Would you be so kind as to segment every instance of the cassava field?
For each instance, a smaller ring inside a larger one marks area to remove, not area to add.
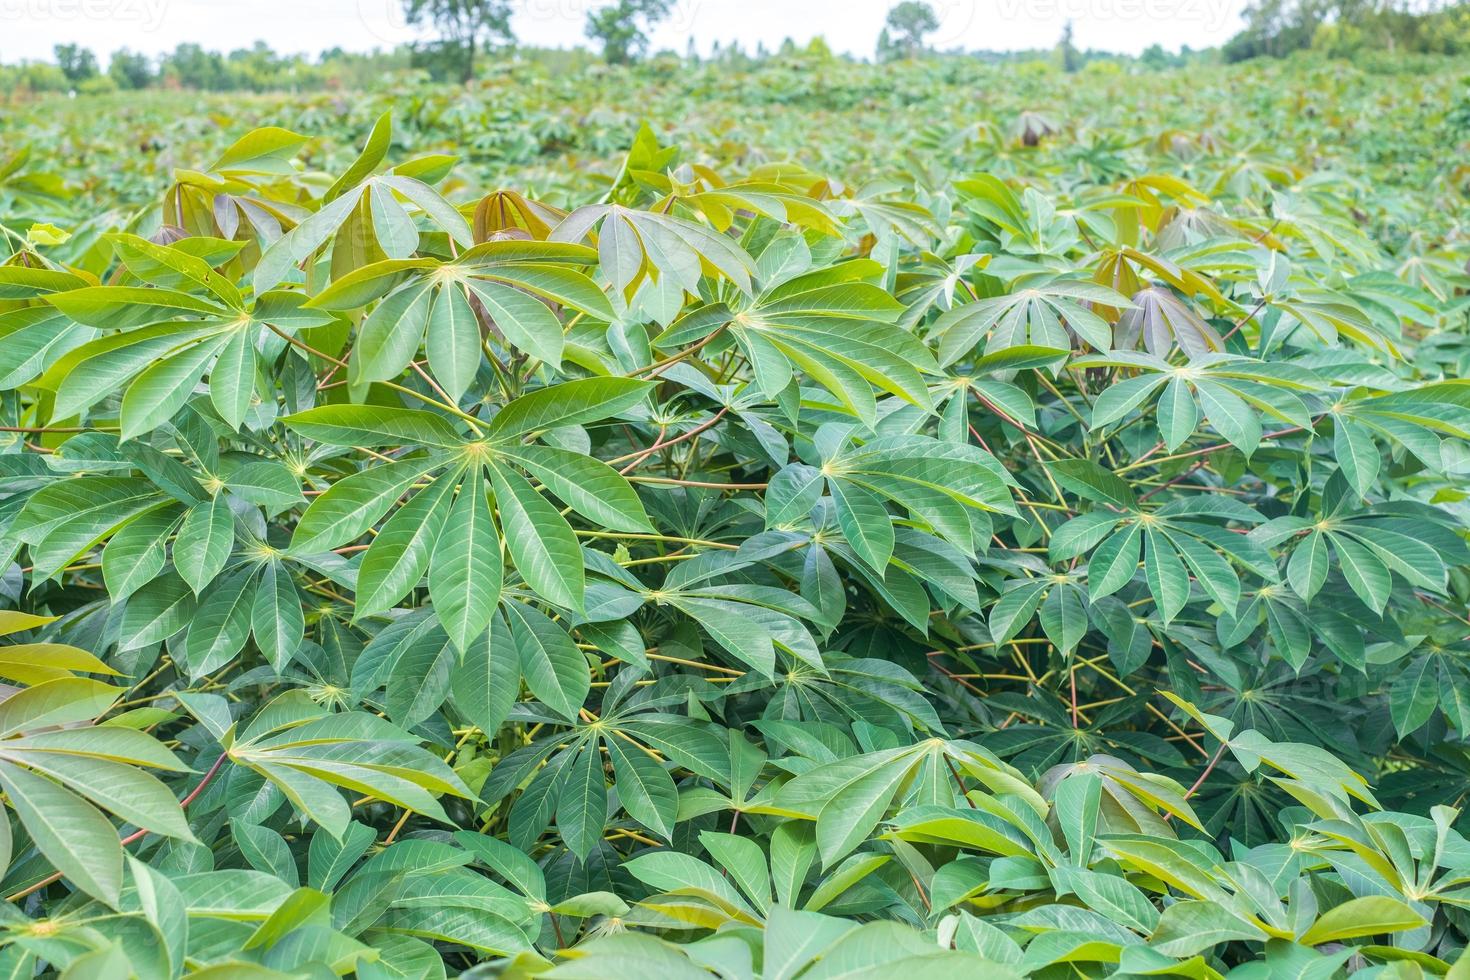
[[[1405,58],[1354,64],[1307,58],[1158,72],[938,57],[878,66],[804,53],[733,68],[663,59],[630,68],[493,65],[468,88],[395,78],[366,91],[266,95],[159,92],[13,100],[0,119],[0,810],[0,975],[13,978],[529,978],[1292,978],[1470,976],[1470,619],[1470,91],[1464,63]]]

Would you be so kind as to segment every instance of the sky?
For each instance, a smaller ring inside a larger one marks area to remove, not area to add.
[[[104,55],[122,47],[154,55],[187,41],[212,49],[229,50],[263,40],[279,52],[316,52],[332,46],[363,52],[421,38],[403,22],[401,0],[0,0],[0,62],[49,58],[56,43],[79,43]],[[1072,21],[1076,46],[1135,54],[1156,42],[1171,50],[1185,44],[1197,48],[1220,44],[1238,30],[1245,0],[929,0],[942,24],[928,42],[938,48],[1013,50],[1054,46],[1068,20]],[[761,42],[772,49],[788,36],[801,43],[821,35],[834,50],[862,57],[870,56],[892,0],[674,0],[671,15],[652,34],[655,47],[684,52],[692,37],[698,50],[707,52],[712,42],[738,41],[749,51]],[[513,0],[515,34],[524,43],[555,48],[586,44],[582,30],[588,12],[610,0]]]

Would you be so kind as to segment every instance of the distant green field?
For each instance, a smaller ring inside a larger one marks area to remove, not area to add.
[[[994,65],[958,58],[879,66],[801,57],[757,62],[744,72],[669,62],[633,69],[597,67],[557,73],[535,63],[505,64],[466,90],[405,78],[387,79],[377,91],[263,95],[150,91],[128,95],[44,99],[16,106],[0,117],[7,146],[30,145],[43,158],[34,166],[63,175],[73,186],[95,190],[102,204],[140,204],[163,190],[173,167],[201,167],[246,129],[262,125],[285,126],[314,136],[305,161],[328,170],[346,159],[382,111],[395,111],[395,155],[447,152],[462,160],[454,175],[468,194],[502,185],[532,191],[563,205],[604,187],[641,121],[695,161],[740,164],[794,160],[836,180],[906,179],[914,166],[950,173],[989,170],[1065,187],[1105,182],[1153,166],[1229,180],[1231,163],[1259,172],[1274,164],[1342,174],[1380,187],[1435,194],[1435,206],[1419,210],[1438,219],[1463,215],[1463,173],[1456,174],[1455,147],[1462,146],[1470,119],[1464,68],[1447,59],[1412,58],[1391,71],[1368,72],[1343,62],[1258,62],[1177,72],[1128,73],[1102,62],[1072,76],[1042,62]],[[1017,145],[1028,113],[1058,132],[1036,148]],[[1171,153],[1169,144],[1213,140],[1214,152]]]

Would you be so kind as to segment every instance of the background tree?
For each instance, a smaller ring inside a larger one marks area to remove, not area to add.
[[[1065,25],[1058,47],[1064,71],[1072,73],[1080,69],[1084,60],[1081,54],[1073,42],[1073,23],[1069,20]]]
[[[511,9],[509,0],[405,0],[404,9],[407,22],[414,27],[432,27],[440,36],[440,40],[425,47],[424,51],[431,56],[425,62],[432,68],[437,65],[446,77],[456,75],[463,83],[474,77],[474,61],[478,49],[490,47],[497,43],[509,44],[515,40],[510,23]]]
[[[885,32],[888,38],[890,55],[898,57],[913,57],[924,49],[923,36],[939,28],[938,18],[931,6],[921,0],[906,0],[891,9],[886,17]]]
[[[160,61],[160,74],[173,78],[180,86],[193,89],[207,90],[224,89],[228,79],[223,57],[218,51],[207,51],[197,44],[185,43],[177,46],[173,52],[162,57]]]
[[[667,15],[672,0],[619,0],[612,5],[590,12],[585,30],[586,36],[601,43],[603,58],[610,64],[625,64],[646,52],[649,42],[646,32]]]
[[[109,64],[108,74],[120,89],[141,89],[147,87],[155,78],[150,59],[145,55],[122,48],[112,54]]]
[[[57,64],[68,80],[74,84],[80,83],[98,75],[98,65],[95,56],[91,50],[75,44],[60,44],[53,48]]]
[[[1282,57],[1298,50],[1313,49],[1335,57],[1352,57],[1367,50],[1402,51],[1451,55],[1463,53],[1470,34],[1470,3],[1420,4],[1413,0],[1254,0],[1243,11],[1245,27],[1221,48],[1227,62],[1262,56]]]

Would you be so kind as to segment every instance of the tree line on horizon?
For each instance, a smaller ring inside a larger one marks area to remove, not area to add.
[[[263,41],[225,53],[187,42],[155,58],[123,47],[112,53],[104,70],[95,52],[78,44],[57,44],[51,62],[27,61],[0,67],[0,76],[12,90],[100,92],[161,87],[213,91],[291,90],[327,84],[349,87],[393,71],[422,70],[435,80],[469,82],[486,56],[509,52],[580,62],[592,57],[585,49],[545,50],[519,47],[511,25],[512,0],[402,0],[407,23],[433,32],[433,39],[360,54],[333,47],[316,55],[278,53]],[[1219,48],[1194,49],[1184,44],[1173,54],[1156,43],[1136,56],[1076,48],[1070,21],[1054,48],[1011,52],[962,52],[991,60],[1053,60],[1071,73],[1094,61],[1113,61],[1154,69],[1180,67],[1198,60],[1235,62],[1260,57],[1282,57],[1301,50],[1316,50],[1333,57],[1350,57],[1372,51],[1452,55],[1470,52],[1470,2],[1399,0],[1252,0],[1243,13],[1245,28]],[[589,12],[584,32],[606,64],[629,64],[649,56],[651,29],[667,16],[673,0],[620,0]],[[923,0],[903,0],[890,9],[875,47],[878,62],[911,58],[933,53],[925,39],[941,27],[934,8]],[[799,54],[833,56],[821,36],[800,47],[789,38],[774,52],[761,44],[750,54],[737,42],[713,45],[708,61],[741,61]],[[692,40],[684,57],[702,61]]]

